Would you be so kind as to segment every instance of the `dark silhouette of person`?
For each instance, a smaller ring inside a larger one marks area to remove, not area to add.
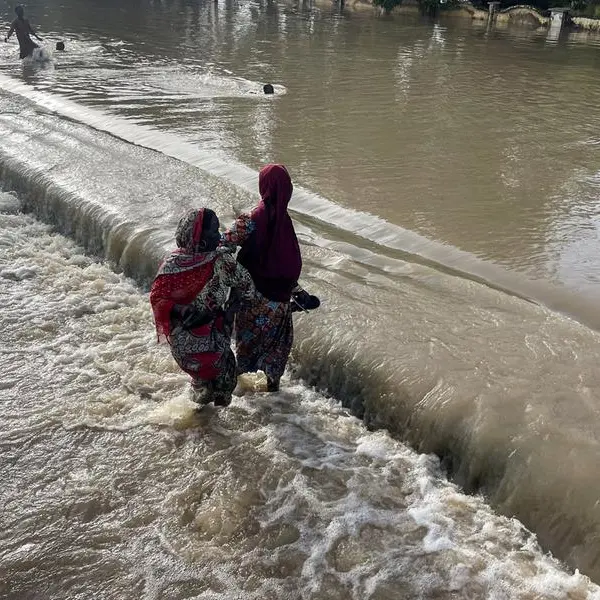
[[[266,84],[263,86],[263,90],[264,94],[274,94],[274,88],[272,84]]]
[[[37,40],[42,41],[42,39],[35,32],[28,20],[24,18],[24,10],[22,6],[16,6],[15,11],[17,17],[12,23],[4,42],[7,42],[13,33],[16,33],[20,48],[20,59],[23,59],[32,55],[34,50],[39,47],[36,43],[32,41],[30,35],[33,35]]]
[[[64,42],[60,41],[56,43],[56,50],[59,51],[65,51],[65,46]]]

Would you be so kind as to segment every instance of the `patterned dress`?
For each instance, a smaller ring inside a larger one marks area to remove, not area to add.
[[[242,299],[235,320],[235,337],[238,374],[263,370],[275,389],[285,369],[293,343],[293,327],[291,303],[272,301],[255,289],[252,295],[247,299]],[[252,234],[255,228],[251,215],[243,213],[238,217],[232,227],[222,235],[224,245],[242,246]]]
[[[218,405],[228,404],[237,380],[236,360],[231,348],[231,342],[233,322],[233,311],[224,311],[230,288],[237,288],[241,294],[254,289],[249,274],[235,259],[230,253],[217,249],[214,253],[213,274],[193,303],[197,309],[210,311],[218,316],[211,323],[187,330],[177,326],[170,335],[170,342],[172,354],[180,368],[192,376],[192,384],[197,396],[204,396],[204,402],[213,401]]]
[[[178,249],[171,253],[162,264],[152,286],[150,297],[159,338],[168,341],[173,356],[180,368],[191,376],[195,401],[202,403],[214,401],[216,405],[227,405],[231,400],[231,394],[236,384],[236,362],[231,347],[233,312],[228,301],[229,289],[234,289],[240,298],[253,297],[253,285],[250,275],[235,259],[230,249],[216,246],[219,240],[218,229],[215,230],[216,238],[213,250],[202,251],[204,218],[210,209],[193,210],[180,221],[176,235]]]

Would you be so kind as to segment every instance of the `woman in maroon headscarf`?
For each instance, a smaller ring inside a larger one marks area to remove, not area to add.
[[[243,296],[253,296],[254,289],[249,274],[236,260],[228,248],[218,248],[220,241],[218,218],[212,210],[204,208],[190,211],[179,221],[176,233],[176,241],[178,248],[167,257],[161,266],[151,288],[150,298],[159,339],[168,341],[173,356],[180,368],[192,377],[193,400],[201,404],[212,402],[216,405],[227,406],[231,401],[231,395],[237,381],[236,362],[230,346],[233,320],[233,315],[226,303],[230,288],[234,288]]]
[[[231,228],[223,234],[223,243],[242,246],[237,259],[251,275],[256,291],[252,300],[243,302],[236,316],[236,353],[239,373],[262,371],[267,375],[268,391],[277,390],[289,356],[293,340],[292,306],[290,302],[293,294],[306,294],[298,285],[302,264],[299,245],[287,207],[292,195],[293,187],[290,176],[283,165],[271,164],[264,167],[259,173],[259,188],[261,200],[256,208],[249,214],[241,214]]]

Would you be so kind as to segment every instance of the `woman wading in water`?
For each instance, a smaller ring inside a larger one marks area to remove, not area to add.
[[[230,249],[218,246],[220,242],[219,221],[213,210],[204,208],[190,211],[180,220],[176,233],[177,248],[163,262],[153,283],[150,295],[159,341],[164,340],[168,341],[173,356],[180,368],[192,377],[193,400],[200,404],[212,402],[219,406],[227,406],[231,401],[231,397],[237,381],[236,361],[230,346],[234,314],[233,308],[227,301],[230,288],[234,288],[243,301],[245,297],[253,297],[254,288],[249,273],[235,259]]]
[[[292,221],[286,209],[292,196],[293,186],[288,171],[283,165],[269,164],[261,170],[259,176],[259,189],[261,200],[256,208],[249,213],[241,214],[230,229],[223,234],[223,244],[241,246],[237,261],[248,270],[254,283],[255,291],[251,298],[242,301],[235,323],[236,352],[238,364],[238,373],[255,372],[260,369],[267,375],[268,391],[277,391],[291,350],[293,340],[292,299],[303,308],[317,308],[319,301],[314,296],[310,296],[297,284],[302,268],[301,253]]]

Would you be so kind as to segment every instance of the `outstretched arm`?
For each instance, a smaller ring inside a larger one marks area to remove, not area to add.
[[[223,281],[229,287],[234,288],[239,296],[252,297],[254,290],[254,285],[251,277],[247,270],[242,265],[238,263],[232,255],[227,255],[221,263],[219,271]]]
[[[5,42],[7,42],[14,32],[15,28],[14,29],[14,24],[11,24],[7,35],[5,38]]]
[[[230,253],[224,253],[215,262],[213,275],[197,298],[194,303],[197,308],[214,312],[224,307],[229,293],[229,288],[233,288],[232,292],[237,296],[251,297],[254,289],[251,277],[244,267],[241,266]]]
[[[239,216],[231,227],[223,233],[221,237],[223,246],[241,246],[249,237],[255,228],[255,224],[250,214],[244,213]]]
[[[29,22],[28,23],[29,33],[34,36],[37,40],[42,41],[43,41],[43,39],[37,35],[35,31]]]

